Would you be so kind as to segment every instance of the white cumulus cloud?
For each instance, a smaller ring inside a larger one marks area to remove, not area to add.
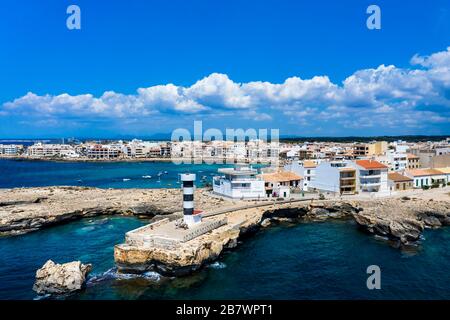
[[[80,118],[92,116],[103,118],[132,119],[159,116],[171,117],[175,114],[187,114],[205,116],[237,115],[245,119],[257,121],[270,121],[284,116],[287,121],[299,121],[303,124],[319,121],[328,121],[346,127],[369,127],[381,123],[387,126],[419,126],[425,123],[444,123],[450,121],[450,46],[445,51],[437,52],[428,56],[414,55],[411,59],[411,68],[399,68],[393,65],[381,65],[375,68],[358,70],[344,80],[342,84],[333,83],[326,75],[305,79],[296,76],[288,78],[283,83],[274,83],[263,81],[255,81],[244,83],[234,82],[227,74],[212,73],[188,87],[166,84],[137,89],[136,94],[125,94],[109,91],[96,98],[91,94],[72,95],[65,93],[57,95],[38,95],[30,92],[12,101],[3,103],[0,108],[0,117],[11,116],[25,116],[40,119],[49,119]]]

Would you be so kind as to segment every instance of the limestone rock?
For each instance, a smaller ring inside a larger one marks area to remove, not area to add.
[[[270,219],[267,218],[265,219],[261,222],[261,226],[265,228],[266,227],[270,226],[271,224],[271,223]]]
[[[48,294],[61,294],[70,293],[81,289],[85,282],[87,274],[92,270],[92,264],[83,264],[79,261],[75,261],[63,264],[55,264],[52,260],[48,260],[43,266],[43,267],[37,270],[36,275],[36,281],[32,289],[41,295]]]

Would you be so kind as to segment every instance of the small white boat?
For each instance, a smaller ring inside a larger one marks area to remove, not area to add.
[[[143,176],[142,177],[142,178],[146,179],[150,179],[153,177],[150,175],[145,175]]]
[[[123,180],[124,182],[132,180],[130,179],[124,178]]]

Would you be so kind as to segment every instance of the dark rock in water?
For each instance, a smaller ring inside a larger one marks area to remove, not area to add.
[[[425,226],[420,221],[404,219],[400,220],[389,220],[366,214],[359,213],[354,215],[354,218],[360,228],[372,234],[388,238],[393,240],[397,240],[406,245],[418,240],[419,240]]]
[[[36,280],[32,290],[36,291],[39,295],[52,294],[65,294],[80,290],[85,284],[87,274],[92,270],[92,264],[83,264],[79,261],[75,261],[63,264],[55,264],[52,260],[48,260],[36,273]]]
[[[442,226],[442,222],[441,224],[440,219],[435,216],[425,214],[420,216],[420,219],[424,222],[427,227],[435,228],[440,227]]]

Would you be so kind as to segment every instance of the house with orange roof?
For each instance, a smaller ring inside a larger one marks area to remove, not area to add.
[[[302,177],[293,172],[283,171],[261,174],[260,177],[264,180],[265,184],[266,195],[269,197],[281,197],[286,198],[290,196],[290,188],[296,188],[301,187]]]
[[[388,183],[388,167],[385,165],[375,160],[368,159],[366,160],[356,160],[350,164],[356,169],[357,175],[356,184],[357,182],[357,188],[356,188],[359,193],[380,193],[380,194],[389,192]]]
[[[414,180],[411,178],[397,172],[390,172],[392,173],[388,173],[388,182],[389,190],[392,191],[400,191],[409,190],[413,188],[413,184]]]
[[[425,169],[413,169],[405,171],[405,175],[413,179],[414,181],[414,187],[417,188],[430,187],[435,184],[443,185],[447,183],[447,175],[443,172],[439,170],[435,169],[423,168]]]

